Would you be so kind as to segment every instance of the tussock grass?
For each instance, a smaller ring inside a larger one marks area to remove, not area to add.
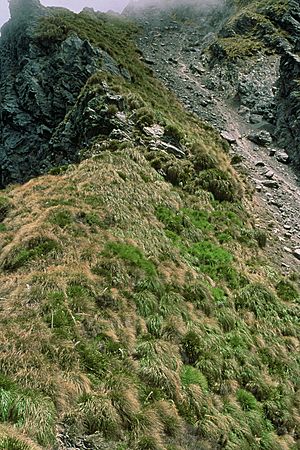
[[[240,194],[244,189],[224,153],[225,146],[215,132],[184,112],[173,96],[154,79],[129,39],[134,30],[126,21],[86,12],[77,15],[62,11],[42,20],[50,27],[35,37],[53,48],[72,30],[109,52],[131,73],[131,83],[111,77],[107,81],[112,89],[125,97],[132,119],[139,118],[135,133],[141,137],[141,125],[155,121],[164,126],[169,137],[187,149],[187,158],[183,161],[149,151],[146,144],[136,148],[106,143],[106,149],[79,164],[8,189],[3,196],[10,206],[5,212],[5,230],[0,235],[0,372],[0,447],[24,450],[54,447],[56,429],[63,429],[71,436],[102,437],[104,443],[116,449],[157,449],[218,448],[260,450],[294,448],[299,431],[299,332],[299,288],[297,279],[283,279],[266,265],[251,266],[245,261],[264,261],[264,238],[257,236]],[[84,89],[98,89],[103,74],[93,75]],[[163,177],[157,171],[161,169],[167,174]]]
[[[261,442],[276,448],[276,431],[290,433],[297,423],[296,406],[294,395],[298,371],[295,350],[299,345],[296,329],[297,305],[295,294],[297,282],[279,281],[272,287],[252,281],[243,287],[232,286],[216,268],[233,263],[244,242],[221,245],[215,237],[222,230],[235,237],[248,224],[243,210],[212,202],[206,210],[200,200],[179,191],[160,179],[142,155],[124,152],[103,153],[101,158],[82,162],[76,170],[65,171],[54,185],[47,176],[11,191],[15,206],[5,219],[12,231],[12,239],[3,249],[3,262],[21,248],[26,248],[31,229],[35,236],[52,236],[61,249],[54,259],[51,252],[33,258],[22,265],[1,270],[1,345],[0,366],[7,379],[4,392],[11,392],[9,383],[18,386],[13,395],[27,406],[25,423],[20,412],[11,415],[28,438],[46,447],[53,437],[55,423],[62,422],[73,434],[103,432],[105,439],[129,443],[134,448],[164,448],[171,437],[184,448],[186,444],[179,432],[188,424],[200,430],[201,439],[211,449],[221,440],[227,440],[233,448],[258,446],[253,436],[258,428]],[[148,183],[132,175],[148,168]],[[286,383],[294,388],[280,395],[280,386]],[[234,398],[234,409],[226,409],[228,395]],[[127,182],[120,178],[118,172],[122,166]],[[176,247],[168,231],[179,237]],[[36,393],[29,413],[30,392]],[[7,414],[1,419],[4,424],[12,423]],[[259,251],[258,246],[246,249],[255,253]],[[23,214],[28,204],[32,215]],[[44,407],[41,415],[35,405]],[[8,439],[18,439],[9,433]],[[242,264],[238,270],[247,270]]]

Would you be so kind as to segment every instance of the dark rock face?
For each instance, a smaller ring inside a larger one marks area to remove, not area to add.
[[[280,75],[278,84],[279,88],[276,100],[277,105],[276,124],[276,134],[280,144],[284,144],[292,160],[297,167],[300,168],[300,136],[299,132],[300,128],[300,56],[300,5],[298,1],[294,0],[290,0],[289,5],[289,10],[284,16],[282,20],[284,28],[290,35],[294,45],[292,50],[284,53],[281,59],[280,68]]]
[[[66,115],[73,107],[82,88],[90,76],[100,69],[121,75],[118,65],[108,54],[91,46],[89,42],[81,39],[75,34],[68,35],[65,40],[50,47],[35,38],[35,29],[41,17],[51,13],[36,0],[12,0],[10,4],[12,19],[3,27],[0,43],[0,188],[12,182],[22,182],[45,171],[54,165],[63,164],[76,160],[79,148],[73,141],[69,146],[58,145],[57,128],[64,128],[64,138],[67,139],[66,124],[62,125]],[[74,132],[73,127],[69,127],[69,134]]]
[[[277,133],[279,141],[284,142],[288,150],[291,157],[298,167],[300,167],[300,133],[299,135],[300,125],[300,57],[296,54],[292,53],[288,53],[282,57],[280,68],[280,89],[278,97],[277,124]]]

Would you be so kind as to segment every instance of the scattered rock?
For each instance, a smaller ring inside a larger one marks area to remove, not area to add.
[[[155,65],[156,63],[156,61],[152,59],[148,58],[143,58],[143,60],[146,64],[151,65]]]
[[[276,152],[276,149],[270,148],[269,151],[269,156],[271,157],[275,156]]]
[[[269,132],[265,130],[262,130],[258,132],[253,132],[248,135],[248,139],[253,142],[259,145],[266,146],[270,145],[271,144],[273,140],[270,133]]]
[[[274,189],[278,189],[279,187],[279,185],[277,181],[273,180],[265,180],[267,181],[263,181],[262,184],[266,187]]]
[[[154,125],[150,127],[144,127],[143,130],[146,135],[151,137],[158,138],[159,138],[164,135],[164,128],[157,124]]]
[[[266,164],[262,161],[260,160],[256,162],[255,165],[257,167],[264,167],[265,165]]]
[[[200,75],[204,73],[205,71],[205,69],[198,63],[199,64],[195,64],[191,63],[190,65],[190,69],[193,74],[197,74]]]
[[[262,116],[257,114],[252,114],[250,117],[250,123],[253,124],[257,124],[261,122],[262,120]]]
[[[288,253],[291,254],[292,252],[292,250],[288,247],[283,247],[283,250]]]
[[[274,176],[274,172],[270,170],[269,170],[265,173],[265,177],[269,179],[272,179]]]
[[[231,144],[236,143],[237,140],[234,135],[229,132],[225,131],[223,131],[219,134],[221,134],[221,138],[222,137],[226,140]]]
[[[293,256],[295,256],[299,261],[300,259],[300,248],[298,248],[293,251]]]
[[[287,164],[289,161],[289,156],[288,154],[284,152],[279,152],[281,153],[278,153],[276,157],[278,161],[284,164]]]

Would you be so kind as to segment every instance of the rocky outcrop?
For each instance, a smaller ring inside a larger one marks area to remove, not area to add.
[[[232,164],[244,173],[253,185],[258,200],[275,220],[274,235],[289,248],[299,248],[299,217],[300,200],[297,176],[291,163],[292,144],[295,153],[296,147],[292,138],[288,138],[288,129],[287,122],[293,117],[288,109],[292,104],[289,96],[284,99],[288,91],[283,92],[283,82],[290,87],[292,77],[300,79],[299,69],[286,68],[285,75],[283,71],[284,61],[291,59],[290,49],[294,47],[295,35],[283,33],[285,44],[276,49],[273,45],[249,56],[242,55],[236,58],[217,57],[210,51],[226,28],[222,23],[231,10],[225,8],[223,16],[215,9],[199,15],[194,14],[193,21],[174,21],[174,16],[167,16],[165,9],[160,17],[143,10],[142,17],[144,32],[139,38],[139,45],[143,53],[145,61],[151,61],[151,67],[159,77],[180,99],[187,109],[216,127],[224,139],[229,143],[232,156]],[[283,13],[276,10],[277,2],[272,7],[270,3],[265,11],[280,28],[287,31],[295,22],[295,11],[290,8]],[[294,119],[294,136],[296,137],[299,127]],[[231,43],[236,44],[235,37]],[[281,139],[278,130],[282,131]],[[281,126],[278,125],[281,116]]]
[[[282,57],[280,68],[280,88],[278,96],[277,125],[277,135],[280,142],[284,142],[289,153],[295,164],[300,168],[300,136],[299,132],[300,126],[300,56],[294,53],[288,53]]]
[[[81,90],[88,80],[98,69],[129,77],[127,73],[121,72],[115,60],[105,52],[92,46],[87,40],[82,40],[74,33],[69,33],[60,40],[49,46],[42,36],[37,39],[37,30],[40,18],[53,14],[52,10],[42,7],[37,0],[13,0],[10,4],[12,19],[3,27],[0,46],[0,187],[13,182],[21,182],[48,170],[51,166],[69,163],[76,160],[80,147],[86,143],[86,139],[75,139],[78,133],[74,133],[75,124],[70,125],[70,117],[65,118],[76,102]],[[58,134],[62,129],[64,133],[62,137]],[[68,141],[70,145],[64,145]]]
[[[300,138],[299,134],[300,120],[300,5],[298,1],[294,0],[290,0],[288,10],[282,19],[282,25],[284,29],[288,34],[293,45],[293,48],[282,55],[280,65],[278,85],[278,94],[276,98],[277,111],[276,112],[276,135],[281,145],[285,146],[292,160],[297,167],[300,168]]]

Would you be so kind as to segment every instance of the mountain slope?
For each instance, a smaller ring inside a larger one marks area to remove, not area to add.
[[[255,207],[249,185],[231,164],[229,144],[213,128],[185,110],[172,93],[157,80],[133,42],[137,28],[126,19],[85,11],[77,15],[61,9],[44,9],[30,2],[36,12],[34,22],[18,22],[19,5],[0,45],[15,47],[14,25],[29,35],[29,45],[43,53],[29,58],[23,68],[43,65],[46,72],[47,63],[60,60],[54,79],[59,92],[69,92],[70,79],[61,70],[67,60],[60,55],[82,55],[73,74],[79,85],[64,113],[55,105],[50,148],[43,147],[51,172],[18,186],[9,186],[0,195],[1,282],[0,287],[0,449],[12,450],[47,449],[222,449],[296,449],[299,442],[299,276],[296,265],[287,277],[266,256],[266,248],[271,253],[268,232],[254,224]],[[19,110],[2,121],[2,132],[22,114]],[[49,87],[45,77],[32,87],[44,94]],[[94,66],[90,77],[83,81],[81,68],[87,66],[91,70],[91,54]],[[25,179],[35,174],[28,164],[23,174]],[[34,107],[28,114],[32,124],[36,119]],[[12,71],[13,87],[17,87],[18,75]],[[26,72],[21,68],[21,81]],[[75,160],[76,164],[60,165]]]
[[[292,26],[297,9],[289,6],[282,17],[276,16],[280,3],[274,3],[275,13],[270,6],[254,2],[238,8],[231,3],[222,9],[207,10],[204,15],[185,10],[154,10],[140,12],[139,22],[143,30],[139,35],[138,44],[160,79],[178,96],[188,109],[204,120],[213,124],[230,143],[230,154],[236,169],[247,176],[256,191],[254,199],[269,218],[263,220],[273,225],[274,244],[277,242],[277,258],[283,258],[287,269],[291,264],[289,253],[300,247],[299,234],[300,229],[299,218],[300,199],[299,192],[299,178],[296,164],[298,152],[297,142],[297,57],[290,52],[297,39],[297,32],[284,33],[284,27]],[[264,13],[276,18],[277,29],[273,27],[272,41],[260,32],[260,28],[247,23],[252,16],[265,27]],[[243,53],[249,43],[251,53]],[[261,221],[262,212],[258,212],[256,220]],[[274,41],[281,42],[280,46],[275,46]]]

